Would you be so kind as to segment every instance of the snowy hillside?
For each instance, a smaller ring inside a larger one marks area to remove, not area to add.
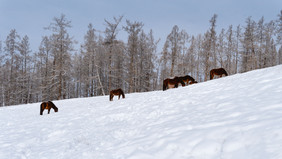
[[[43,116],[39,115],[39,103],[25,105],[0,108],[0,159],[110,159],[233,159],[282,159],[282,65],[274,67],[226,77],[185,87],[163,91],[127,94],[125,99],[117,100],[116,96],[111,103],[108,96],[89,98],[54,101],[59,109],[58,114],[53,111],[48,115],[46,110]]]

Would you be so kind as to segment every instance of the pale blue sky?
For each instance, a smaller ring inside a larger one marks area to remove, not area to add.
[[[217,29],[226,28],[232,24],[234,27],[240,24],[244,26],[246,18],[250,16],[257,21],[264,15],[266,22],[277,19],[277,16],[282,8],[282,0],[0,0],[0,40],[4,42],[11,29],[16,29],[18,33],[22,37],[27,34],[30,39],[31,49],[37,51],[43,35],[50,35],[50,31],[42,29],[51,23],[53,18],[65,14],[67,19],[72,21],[72,27],[68,33],[75,38],[79,43],[83,43],[83,37],[86,33],[88,24],[91,22],[96,30],[105,31],[105,25],[104,18],[113,22],[113,17],[123,15],[124,17],[120,27],[125,24],[125,20],[136,21],[145,23],[143,28],[147,33],[152,28],[155,39],[160,38],[162,44],[166,37],[171,32],[173,25],[178,25],[180,29],[183,29],[191,35],[203,34],[209,27],[209,21],[213,14],[217,14]],[[125,40],[126,34],[123,30],[119,31],[118,38]],[[160,44],[159,49],[163,47]]]

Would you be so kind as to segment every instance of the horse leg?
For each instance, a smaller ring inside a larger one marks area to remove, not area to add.
[[[43,110],[41,107],[40,114],[41,115],[43,115],[44,108]]]
[[[164,82],[163,86],[163,90],[164,92],[167,88],[167,86]]]
[[[51,108],[48,108],[48,115],[50,112]]]
[[[43,112],[45,108],[44,104],[41,104],[40,107],[40,115],[43,115]]]
[[[120,98],[121,94],[119,94],[118,101]]]

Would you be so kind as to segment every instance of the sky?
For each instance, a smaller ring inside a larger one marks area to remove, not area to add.
[[[147,33],[152,29],[155,39],[160,39],[159,49],[161,48],[167,36],[171,31],[174,25],[178,25],[180,30],[184,30],[190,35],[196,35],[205,33],[209,28],[209,21],[214,14],[218,14],[217,23],[217,29],[220,30],[223,28],[228,29],[229,25],[237,26],[238,25],[244,26],[246,19],[251,16],[253,20],[258,21],[263,15],[266,22],[277,19],[277,16],[282,8],[282,0],[190,0],[0,0],[0,39],[3,43],[12,29],[16,29],[17,33],[22,37],[28,35],[32,52],[37,51],[43,36],[50,35],[50,31],[43,29],[52,23],[54,17],[60,17],[63,13],[71,22],[72,28],[68,29],[69,34],[78,42],[77,47],[83,42],[83,38],[87,30],[88,23],[92,23],[95,28],[102,36],[106,26],[105,20],[113,22],[113,17],[124,16],[119,28],[118,39],[126,41],[127,37],[127,33],[121,28],[126,25],[126,20],[141,22],[144,24],[143,30]]]

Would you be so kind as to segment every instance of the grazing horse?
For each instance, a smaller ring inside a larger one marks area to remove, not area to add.
[[[228,75],[224,68],[219,68],[215,69],[212,69],[210,72],[210,80],[212,80],[213,79],[215,75],[217,75],[221,77],[222,77],[222,75],[228,76]]]
[[[48,115],[50,113],[50,109],[53,108],[55,112],[58,112],[58,109],[53,102],[49,101],[47,102],[43,102],[40,106],[40,115],[43,115],[43,111],[46,109],[48,109]]]
[[[189,83],[189,85],[194,84],[199,82],[196,81],[192,81]]]
[[[181,78],[176,76],[177,77],[175,77],[172,79],[165,79],[163,82],[163,91],[164,91],[170,88],[178,88],[179,83],[181,83],[182,86],[185,86],[185,84],[182,80]]]
[[[122,89],[118,88],[120,89],[117,89],[110,91],[110,101],[114,101],[113,100],[114,95],[119,96],[118,99],[120,99],[121,94],[123,99],[124,97],[125,99],[125,95]]]
[[[182,77],[178,77],[185,83],[187,84],[185,85],[197,83],[199,82],[195,81],[196,80],[192,77],[188,75]]]

